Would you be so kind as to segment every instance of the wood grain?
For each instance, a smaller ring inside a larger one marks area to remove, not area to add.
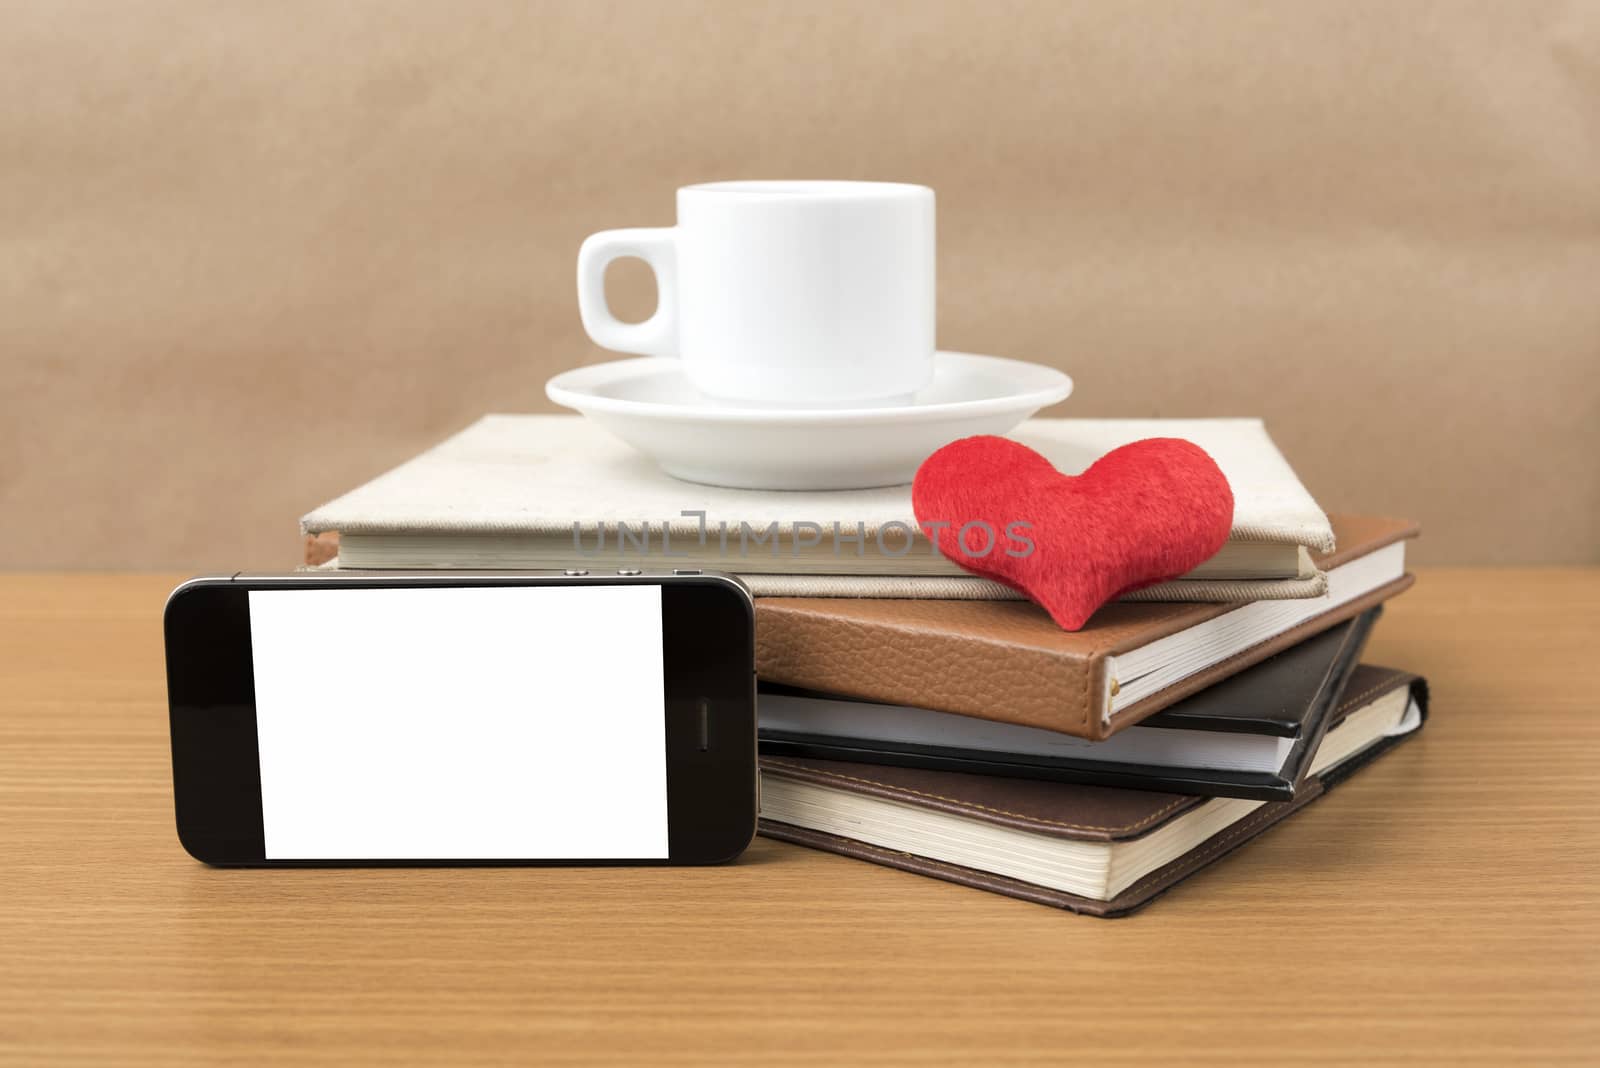
[[[1097,921],[803,849],[760,840],[741,863],[720,869],[211,871],[186,857],[173,834],[158,612],[172,576],[0,577],[0,1058],[15,1063],[409,1062],[552,1063],[948,1062],[1481,1063],[1594,1062],[1600,1001],[1600,770],[1600,570],[1429,570],[1380,622],[1368,659],[1424,672],[1433,680],[1435,716],[1428,729],[1320,802],[1129,920]]]

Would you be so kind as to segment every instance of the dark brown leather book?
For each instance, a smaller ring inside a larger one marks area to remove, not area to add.
[[[1404,542],[1419,531],[1414,523],[1398,519],[1334,516],[1337,550],[1316,559],[1328,573],[1329,591],[1319,598],[1234,604],[1116,603],[1103,607],[1079,633],[1061,630],[1042,610],[1030,603],[832,598],[762,598],[757,600],[757,669],[763,681],[871,701],[951,712],[1101,739],[1406,589],[1413,580],[1405,571]]]
[[[1422,678],[1392,669],[1362,665],[1356,670],[1304,783],[1292,801],[1278,803],[1232,798],[1208,798],[1105,787],[795,758],[763,757],[760,834],[1015,897],[1098,916],[1119,916],[1136,910],[1166,890],[1320,796],[1350,773],[1419,729],[1427,714],[1428,689]]]

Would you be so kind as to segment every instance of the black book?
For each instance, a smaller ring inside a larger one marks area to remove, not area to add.
[[[864,702],[763,683],[758,700],[761,754],[804,757],[1193,794],[1277,801],[1293,800],[1382,608],[1374,609],[1287,649],[1106,739],[1093,742],[1060,732],[923,709]]]

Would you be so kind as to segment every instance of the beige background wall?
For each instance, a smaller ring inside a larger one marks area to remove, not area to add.
[[[583,235],[603,227],[670,223],[675,185],[731,177],[863,177],[927,182],[940,194],[940,344],[1052,363],[1075,375],[1079,390],[1057,415],[1262,415],[1325,506],[1417,515],[1426,524],[1425,561],[1600,562],[1600,5],[1472,3],[665,3],[52,3],[0,4],[0,567],[202,568],[293,564],[297,515],[491,410],[548,410],[541,384],[556,369],[607,358],[581,335],[573,300],[573,255]],[[619,300],[641,317],[650,305],[642,271],[624,273]]]

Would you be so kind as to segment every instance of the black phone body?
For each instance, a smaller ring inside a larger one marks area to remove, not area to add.
[[[169,597],[164,616],[176,820],[180,843],[197,859],[216,866],[631,864],[709,864],[733,859],[753,840],[757,816],[754,614],[749,592],[735,579],[721,574],[628,572],[614,574],[337,572],[200,578],[182,584]]]

